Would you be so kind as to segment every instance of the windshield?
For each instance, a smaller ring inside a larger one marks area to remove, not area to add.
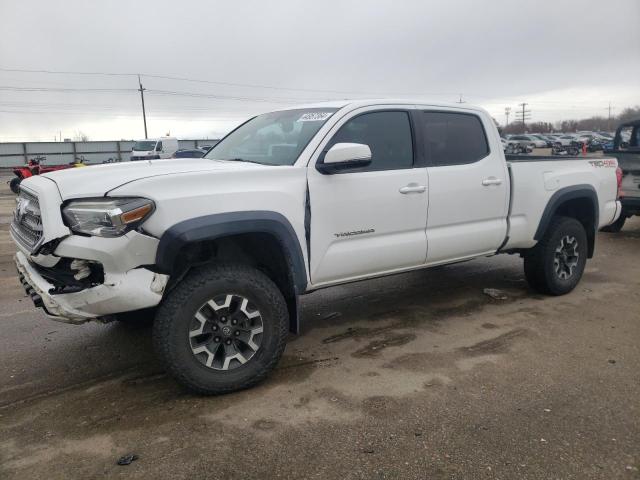
[[[134,151],[151,151],[155,149],[156,141],[140,141],[135,143],[132,149]]]
[[[252,162],[267,165],[292,165],[311,139],[328,119],[338,109],[334,108],[312,108],[281,111],[260,115],[250,120],[236,129],[214,146],[204,157],[209,159]]]

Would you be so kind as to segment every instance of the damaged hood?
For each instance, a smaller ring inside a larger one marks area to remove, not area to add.
[[[229,171],[265,168],[265,166],[246,162],[223,161],[207,159],[197,159],[177,159],[127,162],[115,164],[108,164],[66,169],[45,174],[44,176],[56,183],[61,196],[63,200],[76,198],[99,197],[120,186],[143,179],[156,176],[173,175],[184,173],[220,171]]]

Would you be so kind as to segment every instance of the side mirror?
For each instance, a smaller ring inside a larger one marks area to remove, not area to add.
[[[365,167],[371,163],[372,154],[368,145],[355,143],[337,143],[327,150],[316,165],[316,169],[323,174],[331,174],[346,170]]]

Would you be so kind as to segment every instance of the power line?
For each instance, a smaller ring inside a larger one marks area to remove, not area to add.
[[[80,92],[87,93],[91,92],[96,93],[132,92],[136,91],[136,89],[126,88],[70,88],[48,87],[29,87],[7,86],[0,86],[0,90],[22,92],[50,92],[73,93]]]
[[[162,95],[183,96],[201,98],[208,98],[224,100],[235,100],[242,101],[284,103],[307,102],[313,101],[314,102],[320,101],[319,99],[279,98],[221,95],[192,92],[166,90],[146,89],[144,90],[157,95]],[[6,86],[0,86],[0,90],[19,92],[46,92],[69,93],[110,93],[133,92],[139,92],[139,89],[125,88],[70,88],[48,87],[30,87]]]
[[[0,107],[19,108],[36,108],[39,112],[46,113],[61,113],[84,114],[88,113],[101,114],[107,113],[124,114],[134,113],[134,107],[95,104],[72,104],[50,103],[7,102],[0,102]],[[154,108],[154,113],[171,113],[178,114],[184,111],[186,116],[191,112],[200,112],[204,113],[211,112],[212,107],[199,107],[191,105],[177,105],[175,109],[166,107]],[[248,113],[232,112],[226,112],[226,117],[231,118],[228,114],[236,116],[233,118],[247,118]],[[10,110],[11,113],[30,113],[34,110],[23,109],[21,110]]]
[[[195,122],[216,120],[223,121],[234,121],[243,120],[248,118],[252,115],[247,115],[239,117],[229,117],[225,116],[215,117],[208,117],[186,118],[181,116],[154,115],[154,118],[161,119],[170,119],[184,121],[186,122],[191,121]],[[62,112],[40,111],[24,111],[6,110],[0,109],[0,113],[15,114],[20,115],[27,114],[48,115],[46,114],[65,115],[75,115],[86,116],[85,112]],[[139,118],[139,113],[126,113],[108,112],[99,114],[100,117],[111,117],[115,118],[124,117]]]
[[[251,88],[318,93],[328,93],[346,95],[356,94],[359,95],[389,95],[389,92],[368,92],[325,89],[319,89],[288,87],[269,85],[216,81],[176,76],[144,73],[110,72],[65,71],[26,69],[18,69],[0,68],[0,71],[22,73],[35,73],[61,75],[108,76],[131,77],[142,77],[207,84],[236,87]],[[452,96],[458,94],[450,92],[430,92],[414,93],[408,92],[399,94],[397,93],[391,95],[415,95]]]
[[[316,102],[331,99],[309,99],[293,98],[271,97],[238,96],[201,93],[181,91],[147,89],[148,92],[155,95],[176,96],[180,96],[200,98],[207,98],[225,100],[230,100],[260,102],[291,103],[300,102]]]
[[[414,92],[397,93],[385,92],[371,92],[325,89],[317,89],[268,85],[218,81],[177,76],[146,73],[112,72],[94,71],[66,71],[42,69],[28,69],[8,68],[0,67],[0,71],[4,72],[25,73],[32,73],[62,75],[101,76],[126,77],[142,77],[207,84],[236,87],[257,88],[290,91],[296,91],[316,93],[320,93],[368,95],[394,95],[407,96],[411,95],[420,96],[454,96],[458,97],[458,104],[462,99],[462,94],[451,92],[422,92],[418,93]],[[551,101],[539,100],[535,104],[547,104],[570,105],[576,103],[583,103],[588,102],[573,101],[570,103],[562,101]],[[466,93],[477,98],[496,98],[478,94]],[[499,102],[490,102],[487,104],[494,104]],[[498,103],[504,104],[505,100]]]
[[[23,73],[34,73],[51,74],[74,75],[88,75],[111,76],[135,76],[138,74],[126,73],[98,72],[67,71],[40,70],[34,69],[20,69],[0,68],[0,71],[8,72]]]

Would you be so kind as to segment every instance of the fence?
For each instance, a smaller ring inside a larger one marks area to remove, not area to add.
[[[43,163],[48,165],[71,163],[77,158],[84,158],[85,162],[89,164],[104,163],[110,161],[129,161],[134,141],[88,141],[84,142],[34,142],[12,143],[0,143],[0,167],[11,167],[25,165],[28,160],[37,156],[43,156],[47,158]],[[191,149],[207,145],[214,145],[218,140],[196,139],[198,140],[179,140],[179,149]]]

